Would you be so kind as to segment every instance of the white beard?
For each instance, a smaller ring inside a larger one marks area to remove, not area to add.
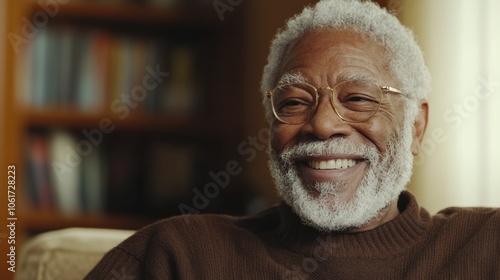
[[[271,147],[269,151],[269,166],[276,185],[278,193],[300,218],[304,223],[321,231],[338,231],[359,228],[379,218],[385,208],[397,199],[408,183],[412,174],[413,156],[411,152],[412,136],[412,123],[405,122],[401,135],[390,136],[384,157],[375,147],[363,145],[357,147],[346,139],[342,138],[334,138],[324,141],[308,142],[299,144],[278,154]],[[347,182],[318,182],[311,186],[306,186],[300,176],[295,160],[300,157],[309,156],[329,155],[330,154],[340,154],[355,155],[368,160],[368,167],[352,199],[344,202],[339,196],[347,186]],[[310,188],[317,190],[319,195],[313,196],[306,190]]]

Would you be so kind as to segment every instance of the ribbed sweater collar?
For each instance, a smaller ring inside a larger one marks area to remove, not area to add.
[[[357,233],[346,233],[342,232],[322,233],[309,226],[304,225],[296,214],[292,210],[289,206],[283,203],[279,206],[280,212],[280,221],[273,234],[280,246],[285,247],[290,250],[307,255],[325,255],[325,249],[330,253],[334,252],[334,256],[347,258],[364,257],[380,258],[386,256],[398,254],[419,242],[430,226],[431,218],[428,212],[424,209],[419,207],[414,196],[408,192],[404,191],[399,197],[398,206],[400,210],[400,214],[394,219],[371,230]]]

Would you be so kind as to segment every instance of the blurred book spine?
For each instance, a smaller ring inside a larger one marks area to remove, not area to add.
[[[36,208],[42,210],[53,210],[55,206],[54,201],[54,194],[51,185],[51,181],[48,164],[49,162],[49,145],[47,137],[43,134],[39,133],[33,133],[29,135],[27,143],[28,146],[26,150],[28,151],[27,164],[27,179],[28,201]]]
[[[49,135],[49,161],[52,187],[55,194],[56,208],[62,212],[72,214],[80,212],[82,208],[79,198],[79,185],[81,173],[81,158],[75,150],[78,143],[76,138],[68,132],[61,130],[57,130]]]
[[[79,188],[80,192],[80,199],[82,203],[82,212],[95,214],[105,212],[106,190],[106,186],[108,175],[108,170],[107,159],[101,147],[99,146],[95,146],[93,152],[82,160],[81,176]]]
[[[158,105],[158,109],[163,113],[186,114],[190,115],[195,114],[197,106],[197,97],[202,96],[199,92],[196,74],[196,62],[195,51],[191,47],[183,46],[176,46],[171,49],[170,64],[173,71],[172,71],[168,82],[159,87],[157,94],[159,100]]]

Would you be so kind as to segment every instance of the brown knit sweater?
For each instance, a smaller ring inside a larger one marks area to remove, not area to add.
[[[399,198],[400,215],[393,220],[369,231],[358,233],[338,233],[322,234],[311,228],[303,225],[287,206],[283,204],[255,216],[239,218],[219,215],[195,215],[170,218],[156,223],[141,230],[108,253],[85,279],[112,279],[121,280],[146,279],[420,279],[500,279],[500,210],[488,208],[449,208],[433,216],[418,206],[414,197],[406,191]]]

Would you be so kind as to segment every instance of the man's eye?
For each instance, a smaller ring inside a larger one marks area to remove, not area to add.
[[[341,105],[345,108],[351,111],[360,112],[370,112],[376,110],[381,105],[378,99],[372,96],[365,94],[347,94],[343,98],[339,100]]]
[[[287,100],[284,102],[282,102],[282,107],[291,107],[296,106],[307,105],[306,102],[299,100]]]
[[[377,103],[379,102],[377,99],[370,95],[364,94],[348,94],[343,98],[339,101],[344,102],[360,103],[367,102],[373,102]]]
[[[282,113],[289,114],[299,113],[308,110],[311,105],[310,104],[310,103],[303,100],[297,99],[289,99],[283,101],[279,103],[278,107],[278,111]]]

